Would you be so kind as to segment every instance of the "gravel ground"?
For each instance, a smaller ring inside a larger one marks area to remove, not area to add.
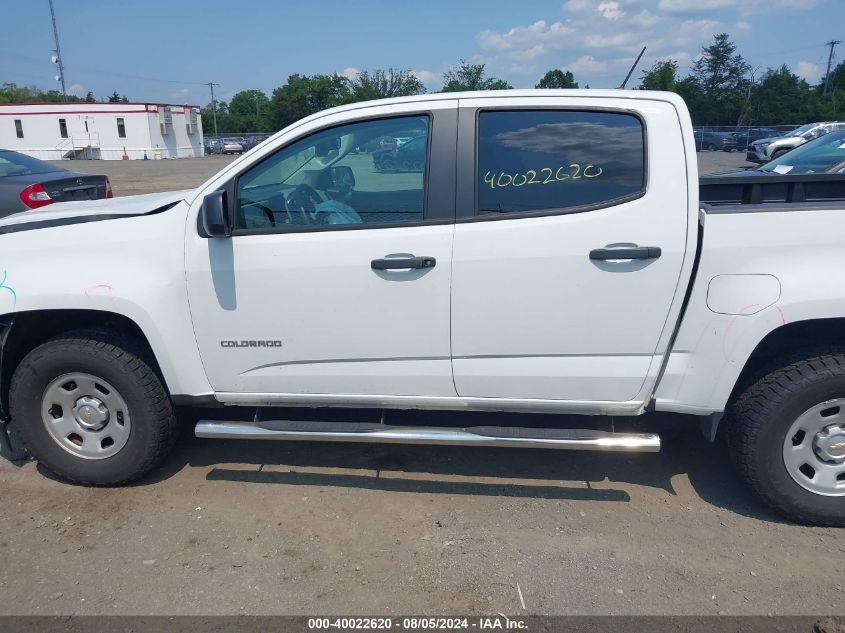
[[[663,415],[646,421],[663,436],[664,448],[660,454],[629,455],[531,450],[197,440],[188,429],[166,465],[138,485],[120,489],[89,489],[62,484],[31,462],[19,466],[0,460],[0,614],[472,614],[776,614],[781,615],[845,613],[845,541],[840,530],[793,526],[764,509],[735,479],[721,446],[706,444],[694,423]],[[229,159],[77,164],[110,174],[118,194],[141,192],[150,181],[156,191],[198,185]],[[716,171],[744,164],[739,154],[700,153],[702,170]]]

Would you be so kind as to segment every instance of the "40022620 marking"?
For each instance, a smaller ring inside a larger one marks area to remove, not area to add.
[[[555,169],[548,167],[543,167],[538,170],[530,169],[523,173],[510,174],[504,171],[500,173],[487,171],[483,178],[484,183],[489,185],[491,189],[497,187],[502,188],[510,186],[517,187],[533,184],[541,184],[545,185],[568,180],[575,180],[583,178],[595,178],[602,175],[603,169],[599,166],[591,164],[583,166],[578,163],[573,163],[568,166],[560,166]],[[538,179],[538,175],[546,174],[542,179]],[[505,182],[501,181],[505,177],[509,179]],[[567,169],[573,170],[568,174]]]

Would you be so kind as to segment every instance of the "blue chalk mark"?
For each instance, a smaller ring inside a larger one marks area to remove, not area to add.
[[[4,268],[3,273],[3,277],[0,281],[0,289],[4,289],[8,291],[12,295],[13,301],[13,308],[16,306],[17,296],[15,290],[11,287],[5,285],[8,275],[7,271]]]

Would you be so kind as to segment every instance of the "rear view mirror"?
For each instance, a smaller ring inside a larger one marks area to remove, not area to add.
[[[202,226],[207,237],[217,238],[228,237],[232,234],[227,220],[226,205],[226,191],[215,191],[205,197],[202,203],[201,210]]]

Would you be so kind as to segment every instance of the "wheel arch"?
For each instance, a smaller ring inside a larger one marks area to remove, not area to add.
[[[137,347],[133,351],[141,354],[166,386],[165,380],[155,354],[147,337],[139,325],[130,318],[122,314],[99,310],[73,309],[48,309],[17,312],[0,316],[0,419],[8,418],[8,407],[9,387],[13,373],[25,356],[39,345],[60,334],[82,329],[101,329],[131,338]]]

